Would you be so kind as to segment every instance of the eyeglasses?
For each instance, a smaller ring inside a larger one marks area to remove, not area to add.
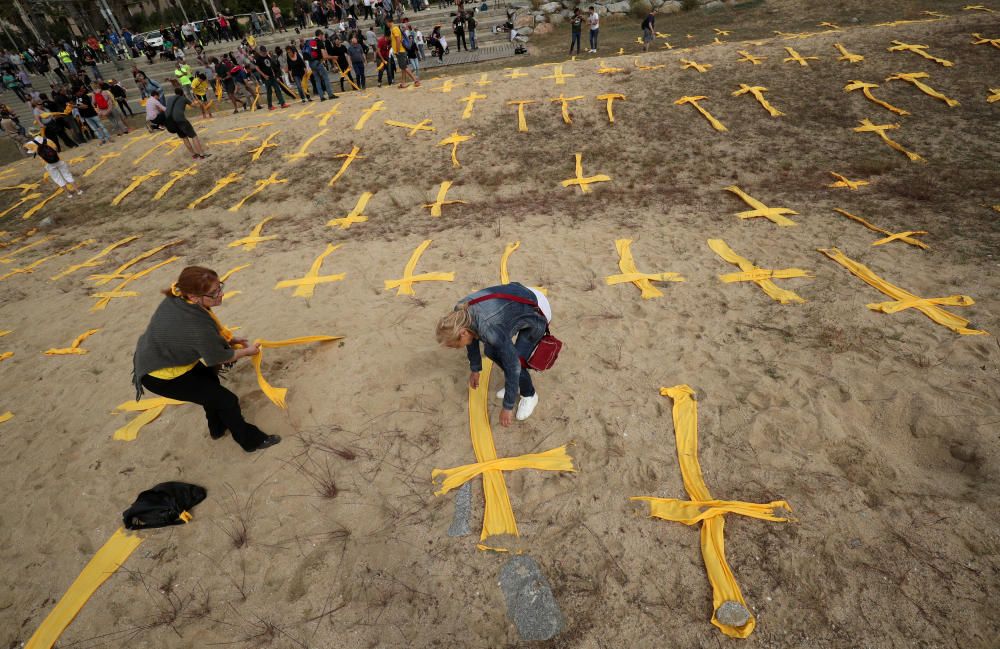
[[[203,297],[207,297],[215,299],[219,298],[223,295],[224,291],[224,283],[220,281],[218,288],[213,292],[208,294],[204,294]]]

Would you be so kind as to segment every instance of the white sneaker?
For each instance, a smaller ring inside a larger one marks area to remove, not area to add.
[[[537,392],[534,396],[528,397],[521,397],[515,416],[518,421],[523,421],[530,417],[538,403],[539,399]]]
[[[505,388],[501,388],[500,390],[496,392],[496,396],[497,400],[503,400],[503,399],[505,395]]]

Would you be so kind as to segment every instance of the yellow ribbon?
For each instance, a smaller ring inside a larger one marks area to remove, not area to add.
[[[340,281],[346,277],[346,273],[323,276],[318,275],[325,258],[344,244],[328,244],[324,252],[315,259],[306,275],[297,279],[279,281],[275,286],[274,290],[285,288],[296,288],[292,296],[307,298],[312,298],[316,284]]]
[[[238,202],[227,210],[231,212],[236,212],[250,199],[261,192],[267,187],[271,185],[283,184],[289,182],[287,178],[283,179],[277,178],[277,172],[273,172],[268,178],[257,180],[255,189],[245,196]]]
[[[122,201],[126,197],[146,181],[160,175],[160,171],[155,169],[147,173],[133,177],[131,183],[126,187],[111,201],[111,206],[118,206]]]
[[[910,51],[928,60],[938,63],[944,67],[952,67],[954,64],[950,61],[936,57],[927,52],[928,45],[909,44],[896,40],[892,40],[893,45],[886,50],[892,52]]]
[[[619,267],[623,274],[608,276],[605,284],[610,285],[630,282],[640,289],[642,299],[650,299],[662,296],[664,294],[652,285],[651,281],[660,281],[681,282],[686,280],[678,273],[671,272],[651,274],[640,273],[637,268],[630,247],[633,240],[627,239],[616,239],[615,245],[619,255]]]
[[[277,148],[278,145],[271,142],[272,139],[282,132],[280,129],[273,132],[266,137],[258,147],[249,151],[251,154],[251,162],[257,161],[268,148]]]
[[[886,135],[886,131],[900,128],[899,124],[876,125],[866,118],[861,121],[861,126],[853,128],[853,131],[861,133],[870,132],[876,133],[885,144],[897,151],[907,156],[909,160],[916,162],[921,162],[925,160],[919,154],[907,150],[900,144],[891,139]]]
[[[710,124],[716,131],[724,132],[728,130],[724,125],[699,104],[699,101],[708,98],[705,96],[685,96],[675,101],[674,104],[677,105],[691,104]]]
[[[211,190],[188,204],[187,209],[193,209],[206,200],[219,192],[226,186],[233,183],[238,182],[242,177],[238,174],[234,172],[216,180],[215,184]]]
[[[758,102],[772,117],[776,117],[784,115],[781,111],[772,106],[764,97],[763,95],[768,89],[762,86],[750,86],[741,83],[739,89],[730,94],[735,97],[750,93]]]
[[[134,441],[142,428],[159,417],[167,406],[185,404],[185,402],[162,397],[158,397],[135,401],[128,401],[117,406],[115,410],[123,412],[139,412],[140,414],[118,429],[113,434],[113,439],[120,441]]]
[[[507,244],[500,260],[500,280],[501,284],[506,284],[510,283],[510,279],[508,269],[508,265],[509,259],[513,252],[517,250],[520,245],[520,241],[515,241],[517,242]],[[531,287],[546,296],[549,292],[541,286]]]
[[[927,95],[945,102],[948,107],[955,107],[961,104],[958,101],[948,97],[920,81],[920,79],[929,77],[929,73],[920,72],[916,73],[898,73],[886,78],[886,81],[897,80],[908,81]]]
[[[711,64],[700,64],[696,62],[690,60],[684,59],[680,59],[680,62],[682,69],[694,69],[700,73],[704,73],[713,67]]]
[[[75,339],[68,348],[53,348],[45,351],[44,355],[80,355],[87,354],[88,350],[79,347],[85,339],[100,331],[100,329],[90,329],[79,336]]]
[[[797,303],[802,303],[806,301],[792,291],[781,288],[774,284],[772,279],[780,279],[800,277],[812,277],[807,271],[795,268],[778,270],[762,269],[756,266],[747,259],[737,254],[722,239],[709,239],[708,243],[709,247],[724,260],[737,266],[744,272],[721,275],[720,279],[726,283],[749,281],[756,283],[768,296],[782,304]]]
[[[328,186],[333,186],[340,177],[345,173],[347,169],[355,159],[365,158],[359,154],[361,148],[357,146],[353,146],[351,152],[344,154],[336,154],[334,158],[344,158],[341,168],[338,171],[328,182]]]
[[[358,131],[362,130],[365,124],[375,112],[386,110],[383,108],[385,101],[380,100],[373,103],[373,105],[364,111],[355,125],[353,129]]]
[[[583,177],[582,157],[582,153],[575,153],[575,177],[561,181],[562,187],[569,187],[575,185],[579,186],[583,194],[589,193],[592,189],[588,185],[595,183],[611,181],[611,177],[604,174],[599,174],[587,177]]]
[[[397,288],[397,295],[415,295],[412,285],[416,282],[435,281],[454,281],[454,272],[436,272],[414,275],[413,272],[422,254],[431,244],[433,240],[425,240],[415,249],[404,268],[404,274],[402,278],[393,280],[384,280],[384,286],[386,290]]]
[[[818,57],[802,57],[797,51],[790,47],[785,47],[786,51],[790,56],[782,61],[786,63],[791,62],[797,63],[801,66],[808,67],[808,60],[819,60]]]
[[[615,122],[613,110],[613,104],[615,100],[625,100],[627,96],[617,93],[606,93],[596,97],[597,100],[606,100],[606,109],[609,121],[610,124]]]
[[[785,217],[784,215],[797,215],[796,211],[783,207],[771,208],[749,195],[737,186],[724,187],[724,191],[728,191],[736,195],[748,205],[755,209],[738,213],[737,216],[742,219],[746,219],[762,217],[767,219],[781,227],[797,226],[797,223]]]
[[[270,385],[264,377],[262,372],[263,354],[264,349],[276,348],[318,342],[328,342],[342,339],[342,336],[333,336],[317,335],[288,339],[280,341],[255,340],[255,343],[260,345],[260,351],[252,357],[252,362],[255,369],[259,386],[266,396],[276,405],[282,409],[286,409],[286,402],[287,388],[276,388]]]
[[[249,235],[232,242],[228,244],[228,247],[242,247],[244,251],[254,250],[260,242],[276,239],[278,235],[261,236],[262,230],[265,224],[272,220],[275,217],[268,217],[263,220],[254,226]]]
[[[342,229],[348,229],[352,224],[366,222],[369,218],[363,213],[370,199],[374,195],[370,192],[363,192],[359,198],[355,206],[345,217],[332,219],[326,223],[328,226],[335,227]]]
[[[476,101],[487,98],[487,95],[473,92],[459,100],[460,104],[462,101],[466,104],[462,114],[462,119],[468,119],[472,117],[473,107]]]
[[[896,114],[905,116],[911,114],[907,111],[897,107],[875,97],[871,91],[871,89],[880,87],[876,84],[863,82],[858,80],[853,80],[843,88],[845,92],[851,92],[857,90],[861,90],[863,95],[870,101]]]
[[[420,131],[435,132],[436,128],[431,125],[432,121],[429,119],[425,119],[416,124],[412,124],[393,120],[385,120],[384,123],[390,126],[407,129],[409,130],[407,137],[411,137]]]
[[[440,186],[434,203],[423,204],[422,207],[430,209],[430,216],[434,217],[438,217],[442,216],[442,207],[446,205],[457,204],[466,204],[468,201],[460,200],[445,200],[448,192],[452,185],[452,181],[443,181]]]
[[[8,421],[14,417],[13,413],[9,411],[0,414],[0,423],[4,423]]]
[[[545,77],[541,77],[541,79],[554,79],[556,85],[565,85],[565,79],[575,77],[575,74],[567,73],[563,73],[563,66],[560,64],[554,66],[552,75]]]
[[[518,132],[528,132],[526,121],[524,106],[528,104],[535,103],[534,100],[516,100],[507,102],[508,105],[517,105],[518,125]]]
[[[870,230],[887,236],[872,243],[872,246],[882,245],[894,241],[901,241],[910,245],[924,249],[929,249],[928,245],[921,241],[917,240],[912,237],[928,233],[925,231],[908,231],[896,233],[892,233],[867,221],[861,217],[849,213],[839,208],[833,208],[834,211],[856,222],[860,223]]]
[[[859,63],[864,61],[864,56],[850,52],[840,43],[835,43],[834,47],[839,51],[841,55],[838,59],[840,61],[845,61],[851,63]]]
[[[473,138],[476,134],[462,135],[455,131],[448,137],[438,142],[437,146],[445,146],[452,145],[452,150],[451,155],[453,167],[461,167],[457,157],[457,149],[459,144],[467,141]]]

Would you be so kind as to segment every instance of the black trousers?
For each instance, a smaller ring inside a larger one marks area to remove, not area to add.
[[[122,113],[131,116],[135,114],[128,103],[127,99],[123,98],[117,98],[117,103]]]
[[[242,415],[238,397],[222,385],[215,370],[205,366],[199,362],[195,367],[179,377],[169,380],[161,379],[148,375],[143,376],[141,382],[146,389],[160,396],[201,405],[205,411],[210,434],[215,438],[221,437],[228,428],[234,440],[246,451],[254,451],[267,436],[255,426],[245,421]]]

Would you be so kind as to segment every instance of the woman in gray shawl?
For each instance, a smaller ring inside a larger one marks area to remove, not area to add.
[[[145,333],[139,338],[134,356],[133,378],[137,399],[141,396],[143,387],[160,396],[201,405],[205,410],[210,436],[219,440],[228,429],[237,443],[248,453],[270,447],[281,441],[280,436],[266,434],[243,419],[238,397],[220,384],[217,367],[258,353],[260,346],[234,336],[216,317],[211,309],[222,304],[224,287],[215,272],[204,267],[192,266],[184,269],[171,288],[163,291],[165,297],[153,315]]]

